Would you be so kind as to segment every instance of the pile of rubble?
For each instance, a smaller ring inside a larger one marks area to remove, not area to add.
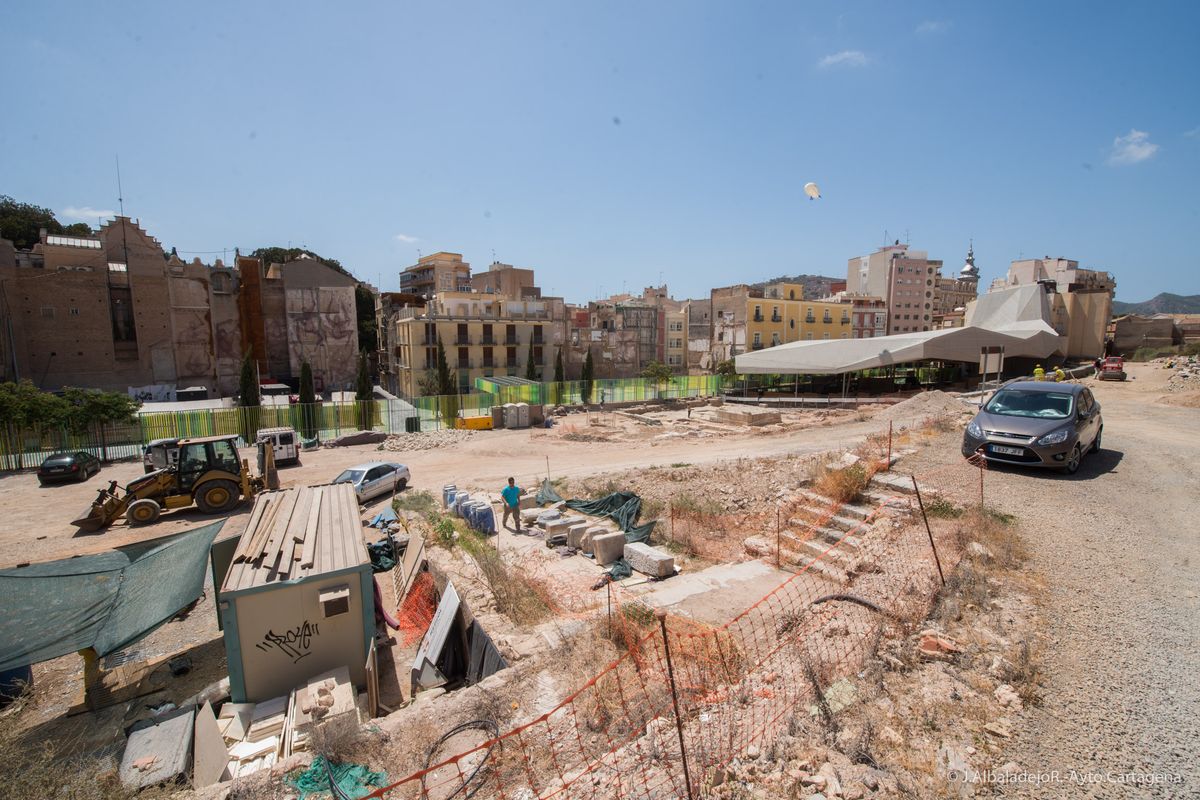
[[[1151,364],[1174,370],[1165,387],[1167,391],[1172,393],[1190,391],[1200,389],[1200,359],[1194,356],[1189,357],[1167,358],[1154,359]]]
[[[889,422],[912,424],[924,419],[962,415],[969,413],[973,414],[977,409],[972,403],[958,395],[936,390],[932,390],[915,395],[894,405],[879,414],[876,419]]]
[[[463,429],[446,429],[435,431],[391,435],[381,444],[381,449],[394,452],[417,451],[431,450],[455,445],[466,442],[474,435],[474,431]]]

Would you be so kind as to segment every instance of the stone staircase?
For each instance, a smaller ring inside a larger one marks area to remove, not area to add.
[[[908,477],[889,473],[877,474],[858,502],[838,504],[816,492],[802,487],[796,490],[790,498],[793,504],[790,516],[776,538],[772,533],[765,533],[745,539],[744,548],[749,555],[775,561],[777,550],[780,565],[815,572],[838,584],[847,584],[864,548],[864,537],[870,536],[870,525],[882,515],[910,521],[917,513],[913,483]]]

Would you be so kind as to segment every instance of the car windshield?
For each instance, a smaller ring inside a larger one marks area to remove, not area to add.
[[[1071,415],[1073,408],[1073,396],[1069,393],[1034,390],[1005,389],[997,392],[984,408],[988,413],[1001,415],[1053,419],[1065,419]]]
[[[364,470],[351,469],[343,472],[334,480],[334,483],[341,483],[346,482],[356,484],[360,481],[365,472]]]

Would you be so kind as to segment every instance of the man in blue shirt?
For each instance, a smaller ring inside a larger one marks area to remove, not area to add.
[[[502,489],[501,493],[502,497],[503,511],[502,525],[506,525],[510,516],[514,519],[516,532],[521,533],[520,522],[520,501],[521,489],[515,485],[515,478],[509,477],[507,486]]]

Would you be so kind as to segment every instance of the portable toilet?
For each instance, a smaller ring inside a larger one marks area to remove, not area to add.
[[[521,402],[517,404],[518,427],[527,428],[530,426],[530,407],[528,403]]]
[[[375,631],[372,569],[362,536],[358,500],[350,483],[265,492],[257,497],[217,597],[227,656],[231,698],[235,703],[260,702],[288,695],[292,689],[325,672],[346,666],[355,687],[367,686],[367,664]]]
[[[504,417],[504,428],[515,428],[519,427],[519,413],[516,404],[508,403],[503,405]]]
[[[501,429],[505,427],[504,408],[502,405],[495,405],[491,407],[491,412],[493,424],[493,429]]]

